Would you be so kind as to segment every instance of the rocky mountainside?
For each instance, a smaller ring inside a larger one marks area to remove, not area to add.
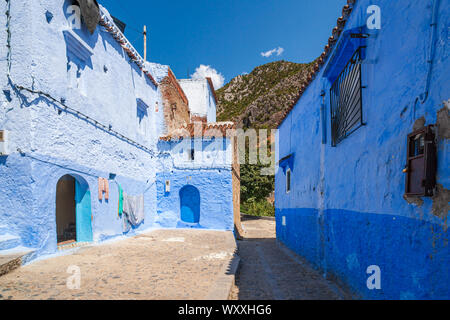
[[[283,60],[266,64],[255,68],[250,74],[237,76],[222,88],[217,91],[218,104],[217,109],[217,115],[218,121],[233,121],[237,123],[238,127],[267,128],[276,128],[281,121],[284,113],[298,98],[301,86],[306,83],[308,73],[313,69],[314,62],[307,64],[301,64],[284,61]]]

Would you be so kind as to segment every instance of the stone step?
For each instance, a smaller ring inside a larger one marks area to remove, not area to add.
[[[12,249],[21,245],[21,238],[17,236],[9,234],[0,234],[0,252],[4,250]]]
[[[13,249],[6,250],[0,251],[0,277],[18,268],[25,262],[27,257],[31,256],[34,251],[35,250],[25,247],[20,246]]]

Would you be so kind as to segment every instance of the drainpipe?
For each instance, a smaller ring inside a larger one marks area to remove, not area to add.
[[[327,143],[326,134],[326,129],[325,110],[325,95],[326,95],[324,90],[322,90],[321,94],[322,100],[320,109],[321,117],[322,135],[322,144],[326,144]]]
[[[419,100],[423,105],[427,99],[429,95],[429,91],[430,87],[433,64],[435,53],[435,46],[437,29],[437,25],[438,13],[440,1],[438,0],[433,0],[432,17],[430,27],[432,28],[430,38],[430,44],[428,58],[427,62],[428,64],[428,69],[424,92],[415,98],[414,105],[414,120],[416,117],[416,105]]]

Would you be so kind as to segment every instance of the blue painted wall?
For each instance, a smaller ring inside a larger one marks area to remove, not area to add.
[[[203,228],[223,230],[233,230],[234,226],[233,213],[233,197],[231,163],[231,145],[229,139],[215,139],[211,140],[203,139],[186,140],[166,142],[160,141],[159,149],[170,153],[172,161],[164,161],[164,170],[157,173],[157,214],[154,224],[161,227]],[[180,190],[188,186],[196,187],[200,194],[200,218],[199,223],[194,225],[184,223],[181,218],[180,204]],[[188,159],[189,147],[196,145],[195,158],[193,162]],[[166,192],[165,182],[170,181],[170,192]]]
[[[376,1],[361,0],[356,3],[343,32],[366,25],[368,5],[375,4],[381,8],[381,28],[364,41],[366,57],[362,65],[363,101],[363,118],[366,125],[360,128],[335,147],[331,147],[330,109],[329,94],[334,68],[336,72],[348,60],[342,46],[335,46],[327,60],[294,108],[280,125],[277,138],[287,143],[277,144],[277,158],[281,159],[290,154],[295,154],[292,164],[291,192],[286,194],[285,172],[277,169],[275,185],[275,201],[278,239],[328,274],[337,276],[361,297],[371,299],[450,299],[448,228],[447,230],[448,203],[442,190],[438,199],[423,198],[423,204],[410,204],[404,199],[405,177],[402,171],[406,163],[406,138],[416,120],[423,116],[428,124],[436,123],[438,110],[445,109],[441,114],[448,119],[448,104],[450,88],[450,75],[448,28],[450,21],[450,4],[446,1],[438,1],[435,47],[429,94],[425,103],[414,103],[416,97],[424,92],[427,78],[432,16],[434,1],[386,0]],[[438,163],[437,182],[448,193],[450,186],[449,141],[441,135],[438,139]],[[365,284],[369,275],[365,272],[369,265],[378,265],[381,269],[381,290],[369,290]],[[324,101],[325,112],[321,114],[320,107]],[[326,94],[323,101],[321,95],[322,89]]]
[[[164,121],[161,92],[127,55],[116,40],[100,25],[92,36],[83,25],[81,30],[72,31],[83,41],[84,55],[71,48],[75,43],[67,36],[70,1],[4,1],[0,3],[0,11],[4,13],[10,4],[11,68],[8,67],[7,32],[7,16],[0,14],[0,75],[0,84],[3,90],[0,94],[0,129],[10,131],[10,156],[0,156],[0,231],[20,238],[19,245],[36,250],[31,259],[44,254],[54,253],[57,249],[55,212],[56,208],[56,184],[62,176],[69,174],[86,183],[91,196],[92,234],[83,236],[97,242],[123,235],[123,223],[118,214],[119,184],[128,195],[144,195],[145,209],[145,222],[130,230],[127,235],[155,227],[177,227],[177,224],[161,222],[161,215],[168,207],[157,209],[158,203],[164,204],[164,196],[157,187],[166,171],[171,172],[172,155],[158,147],[159,137],[164,133]],[[176,174],[180,181],[187,176],[193,176],[192,183],[199,185],[202,201],[201,227],[229,230],[233,223],[228,223],[228,206],[232,201],[231,187],[223,190],[223,213],[214,210],[222,207],[209,203],[213,192],[205,189],[207,182],[218,189],[231,185],[231,172],[211,170],[203,172],[188,167]],[[78,112],[66,112],[61,105],[45,96],[15,89],[11,81],[17,85],[44,92]],[[109,179],[110,200],[98,199],[98,177]],[[144,126],[139,127],[138,109],[147,106]],[[173,203],[180,205],[173,192]],[[10,80],[6,76],[10,68]],[[160,106],[156,113],[156,102]],[[88,121],[81,113],[90,117]],[[108,129],[101,127],[98,123],[105,125]],[[215,178],[219,178],[217,187]]]

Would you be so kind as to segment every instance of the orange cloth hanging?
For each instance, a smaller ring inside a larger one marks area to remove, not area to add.
[[[103,197],[104,183],[103,178],[99,177],[98,180],[98,197],[100,201],[104,198]]]
[[[109,200],[109,183],[107,179],[106,178],[102,179],[104,180],[104,184],[103,182],[105,195],[105,200]]]

